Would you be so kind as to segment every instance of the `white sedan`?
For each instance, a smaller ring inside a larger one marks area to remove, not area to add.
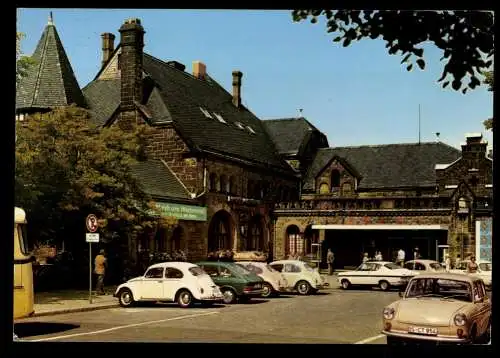
[[[121,306],[126,307],[132,306],[136,302],[156,302],[160,301],[167,302],[177,302],[179,306],[184,308],[192,306],[194,302],[201,302],[207,304],[211,304],[215,302],[222,301],[223,295],[217,286],[210,277],[198,266],[191,263],[183,262],[164,262],[153,265],[148,268],[143,276],[134,278],[118,286],[114,294],[118,299]]]
[[[413,275],[412,271],[404,268],[391,262],[377,261],[369,261],[362,264],[355,270],[338,273],[337,277],[338,281],[343,289],[347,289],[353,286],[369,286],[373,287],[377,286],[384,291],[388,290],[392,287],[398,287],[405,286]]]
[[[421,273],[440,272],[444,272],[445,270],[440,263],[434,260],[424,259],[419,259],[413,260],[408,261],[404,264],[404,268],[412,271],[416,275]]]
[[[478,264],[479,269],[474,275],[480,277],[483,281],[485,285],[488,289],[491,289],[492,283],[492,263],[487,261],[480,261]],[[455,273],[459,273],[468,274],[467,266],[470,260],[463,260],[453,269],[450,270],[450,272]]]
[[[319,273],[318,270],[313,268],[305,262],[297,260],[281,260],[270,263],[270,266],[277,271],[282,273],[288,284],[287,291],[296,291],[302,295],[306,295],[317,292],[320,289],[327,285]]]
[[[288,284],[283,274],[275,270],[271,266],[264,262],[244,261],[234,262],[238,265],[259,276],[264,280],[262,297],[278,296],[280,292],[284,292],[287,290]]]

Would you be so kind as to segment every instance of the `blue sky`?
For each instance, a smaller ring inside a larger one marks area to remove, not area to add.
[[[364,40],[345,48],[334,42],[322,23],[314,25],[308,22],[294,23],[290,11],[197,10],[149,9],[18,9],[17,30],[25,33],[21,51],[31,56],[47,23],[49,11],[53,11],[54,22],[81,88],[90,82],[98,71],[101,61],[101,32],[113,32],[116,36],[115,45],[119,42],[119,28],[125,19],[133,17],[140,18],[145,29],[145,51],[160,59],[178,61],[186,65],[186,70],[191,71],[192,61],[199,60],[206,64],[208,73],[231,92],[231,70],[238,69],[243,72],[242,96],[244,104],[261,119],[291,117],[299,116],[299,108],[303,109],[302,114],[328,136],[330,146],[418,142],[418,109],[421,105],[421,141],[435,141],[435,132],[440,132],[442,141],[458,148],[466,132],[482,132],[491,146],[492,134],[483,130],[482,121],[493,116],[493,96],[484,86],[464,95],[449,89],[442,89],[436,82],[442,71],[441,52],[430,44],[425,46],[426,70],[409,72],[400,64],[401,55],[388,55],[383,40]]]

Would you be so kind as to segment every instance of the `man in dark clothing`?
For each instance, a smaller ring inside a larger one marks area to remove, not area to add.
[[[328,270],[328,274],[331,275],[333,274],[334,257],[334,253],[332,252],[330,248],[328,250],[327,256]]]

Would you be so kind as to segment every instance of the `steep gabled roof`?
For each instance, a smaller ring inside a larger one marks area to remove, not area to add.
[[[143,80],[154,83],[154,88],[146,91],[148,96],[143,103],[152,115],[151,124],[171,122],[184,140],[193,149],[212,153],[257,165],[279,169],[291,175],[296,174],[280,156],[273,142],[261,121],[244,106],[237,108],[232,104],[232,95],[207,74],[205,81],[197,79],[190,74],[150,55],[143,54]],[[91,110],[97,123],[103,126],[120,103],[120,79],[110,80],[96,78],[83,89]],[[211,118],[206,117],[205,113],[209,114]]]
[[[280,154],[288,154],[292,153],[297,154],[300,150],[305,138],[311,131],[320,131],[306,119],[303,116],[298,118],[291,118],[271,119],[263,120],[262,122],[275,144]]]
[[[34,64],[29,67],[27,71],[26,76],[21,79],[16,90],[16,110],[42,109],[46,109],[74,104],[82,107],[86,106],[84,97],[76,79],[69,61],[56,29],[52,22],[49,21],[31,58],[34,60]]]
[[[440,142],[430,142],[428,143],[413,143],[347,147],[325,148],[318,151],[305,179],[303,190],[314,190],[314,183],[317,175],[334,156],[343,158],[360,174],[362,178],[358,185],[358,189],[386,189],[408,187],[425,187],[434,186],[436,182],[435,169],[435,164],[452,162],[461,156],[462,151]]]
[[[145,192],[154,197],[190,200],[192,199],[186,189],[167,165],[160,160],[152,159],[147,159],[149,160],[138,162],[132,166],[132,171],[142,186]]]

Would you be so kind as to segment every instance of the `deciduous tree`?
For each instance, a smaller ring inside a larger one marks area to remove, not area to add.
[[[408,71],[414,67],[410,60],[416,57],[416,63],[421,70],[425,69],[424,50],[421,46],[428,42],[432,43],[444,52],[441,59],[444,63],[442,74],[438,80],[445,88],[451,83],[452,89],[466,93],[468,88],[473,89],[480,85],[482,73],[490,69],[494,54],[494,17],[492,12],[484,11],[403,11],[317,10],[295,10],[291,13],[295,22],[310,19],[311,23],[316,23],[319,17],[326,17],[327,32],[337,34],[332,41],[339,42],[345,47],[358,40],[383,38],[390,54],[400,53]]]

